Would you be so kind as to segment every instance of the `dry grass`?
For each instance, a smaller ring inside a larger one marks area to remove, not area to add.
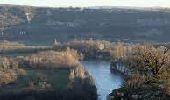
[[[79,66],[80,64],[78,60],[79,60],[79,56],[76,51],[72,50],[68,50],[64,52],[57,52],[53,51],[41,52],[37,54],[34,54],[30,56],[25,57],[23,62],[27,62],[29,67],[34,68],[41,68],[39,69],[43,68],[47,69],[68,68],[73,68]]]

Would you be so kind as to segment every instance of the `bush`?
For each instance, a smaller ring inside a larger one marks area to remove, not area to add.
[[[66,69],[69,68],[73,68],[79,66],[80,66],[80,64],[78,60],[79,60],[79,56],[76,51],[72,50],[68,50],[64,52],[59,52],[51,51],[41,52],[37,54],[34,54],[30,56],[25,57],[24,59],[20,61],[20,65],[22,65],[26,67],[34,68],[47,69],[51,69],[66,68]]]
[[[18,62],[15,60],[11,58],[3,57],[5,58],[0,58],[0,85],[5,84],[7,84],[15,81],[16,79],[17,81],[18,76],[26,75],[26,71],[22,69],[18,68]]]

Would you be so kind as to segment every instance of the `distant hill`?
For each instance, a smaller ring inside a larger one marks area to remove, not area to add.
[[[15,40],[24,42],[29,43],[39,43],[43,44],[48,43],[52,43],[55,38],[59,41],[66,41],[74,39],[86,39],[91,38],[98,39],[102,39],[114,41],[118,41],[119,40],[132,42],[151,41],[159,41],[163,42],[170,41],[169,36],[170,38],[170,9],[166,8],[161,9],[161,8],[144,9],[144,8],[140,9],[124,8],[119,7],[115,8],[96,9],[90,8],[50,8],[36,7],[24,6],[4,5],[0,5],[0,40],[4,39],[9,40]]]

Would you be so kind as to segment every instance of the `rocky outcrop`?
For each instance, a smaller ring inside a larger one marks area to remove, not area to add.
[[[111,72],[117,71],[125,75],[130,75],[131,73],[129,69],[124,66],[126,65],[122,65],[124,64],[120,61],[111,61],[110,68]]]

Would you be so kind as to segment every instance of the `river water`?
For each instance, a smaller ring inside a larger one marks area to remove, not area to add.
[[[110,62],[108,61],[83,61],[81,62],[82,64],[89,73],[94,77],[96,82],[97,90],[99,97],[98,95],[98,100],[106,100],[107,95],[112,92],[113,89],[117,89],[120,88],[123,82],[123,76],[119,73],[115,73],[117,72],[113,73],[113,71],[111,74],[110,69]]]

